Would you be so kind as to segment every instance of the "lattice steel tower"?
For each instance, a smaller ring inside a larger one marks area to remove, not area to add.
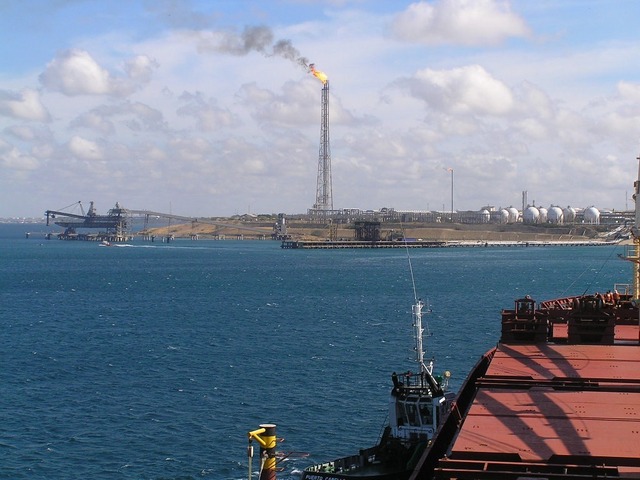
[[[318,211],[324,211],[333,210],[332,185],[331,162],[329,126],[329,82],[327,76],[322,72],[315,69],[313,64],[310,65],[311,72],[322,81],[323,85],[321,96],[321,125],[317,180],[316,201],[312,209]]]

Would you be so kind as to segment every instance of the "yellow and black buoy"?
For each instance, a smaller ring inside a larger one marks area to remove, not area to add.
[[[248,433],[249,441],[248,453],[249,459],[249,480],[251,480],[252,475],[251,468],[251,460],[253,453],[252,440],[255,439],[260,445],[260,457],[261,459],[260,480],[276,480],[276,445],[277,441],[276,436],[276,424],[262,424],[259,429],[252,431]]]

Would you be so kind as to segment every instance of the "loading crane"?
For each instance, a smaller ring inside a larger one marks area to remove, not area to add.
[[[132,218],[137,217],[144,218],[144,230],[146,230],[150,218],[162,218],[195,224],[200,223],[213,225],[223,228],[228,228],[249,231],[266,236],[271,235],[271,230],[263,228],[221,222],[199,217],[190,217],[145,210],[124,209],[118,202],[114,208],[110,209],[106,215],[98,215],[92,200],[86,215],[80,201],[59,210],[46,210],[45,214],[47,227],[52,223],[65,228],[64,232],[58,235],[59,239],[72,240],[90,240],[114,242],[130,241],[133,237],[131,232]],[[104,229],[98,233],[84,233],[77,231],[81,229]],[[72,207],[80,209],[81,214],[64,211]]]
[[[130,230],[130,212],[116,203],[114,208],[110,209],[106,215],[98,215],[95,208],[93,200],[91,201],[89,211],[85,214],[80,201],[70,206],[78,205],[82,214],[72,213],[66,212],[62,210],[47,210],[45,213],[47,227],[54,218],[54,223],[65,228],[64,232],[58,235],[60,239],[71,240],[90,240],[116,242],[129,241],[132,237]],[[105,230],[97,233],[78,233],[77,229],[103,229]]]

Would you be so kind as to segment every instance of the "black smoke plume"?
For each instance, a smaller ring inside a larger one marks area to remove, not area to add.
[[[202,37],[197,49],[202,52],[212,51],[234,55],[241,56],[247,55],[251,52],[258,52],[266,56],[277,56],[291,61],[306,68],[308,64],[308,60],[293,46],[290,40],[280,40],[274,41],[274,35],[270,28],[265,26],[248,26],[240,33],[226,31],[222,32],[212,32],[210,36],[203,38]]]

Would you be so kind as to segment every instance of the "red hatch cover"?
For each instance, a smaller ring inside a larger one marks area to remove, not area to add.
[[[526,345],[506,345],[502,344],[498,349],[487,372],[486,377],[514,377],[529,378],[533,380],[551,380],[555,378],[583,379],[587,380],[596,379],[635,383],[640,382],[640,350],[639,346],[617,345],[566,345],[548,344]]]
[[[553,456],[586,456],[636,459],[640,457],[640,393],[633,394],[624,392],[558,391],[542,388],[519,391],[480,389],[451,452],[451,458],[469,458],[469,454],[516,454],[522,461],[547,462]]]
[[[477,393],[446,459],[440,460],[441,472],[470,467],[513,473],[526,467],[527,471],[574,468],[605,469],[596,475],[627,474],[640,475],[640,348],[636,345],[500,344],[485,375],[476,381]]]

